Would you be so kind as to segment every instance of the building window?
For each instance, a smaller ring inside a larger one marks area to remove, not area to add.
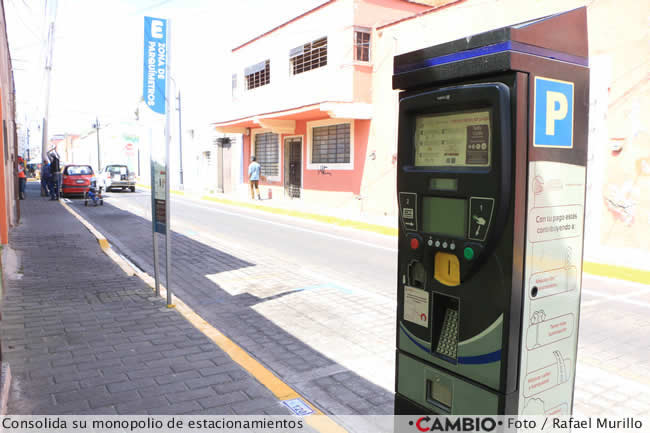
[[[237,86],[237,74],[232,74],[232,97],[234,100],[236,96]]]
[[[259,87],[263,86],[270,83],[270,60],[267,60],[245,68],[245,72],[246,86],[247,90],[250,90]]]
[[[327,37],[324,37],[290,50],[289,56],[290,58],[291,74],[296,75],[314,69],[322,67],[327,65]]]
[[[255,134],[255,154],[257,161],[261,167],[261,175],[268,177],[279,177],[279,145],[278,134],[268,132]]]
[[[316,127],[312,128],[312,149],[311,160],[312,164],[345,164],[350,163],[351,136],[349,123],[338,124]]]
[[[354,61],[370,62],[370,31],[354,30]]]

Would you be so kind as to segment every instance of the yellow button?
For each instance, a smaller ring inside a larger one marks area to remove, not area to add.
[[[434,258],[434,276],[436,280],[445,285],[450,286],[458,286],[460,283],[460,264],[456,255],[443,252],[437,252]]]

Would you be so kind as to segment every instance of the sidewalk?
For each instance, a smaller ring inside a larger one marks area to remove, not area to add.
[[[12,377],[8,414],[290,414],[289,410],[267,389],[252,377],[174,309],[167,309],[163,298],[156,298],[149,287],[137,277],[129,277],[102,251],[93,235],[58,203],[39,197],[36,188],[29,184],[26,199],[21,202],[22,223],[11,231],[10,246],[18,254],[19,264],[16,274],[7,275],[0,333],[4,360],[10,362]]]

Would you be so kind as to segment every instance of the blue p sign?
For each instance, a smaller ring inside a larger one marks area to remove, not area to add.
[[[534,147],[548,147],[573,148],[573,117],[574,83],[535,76],[534,129]]]

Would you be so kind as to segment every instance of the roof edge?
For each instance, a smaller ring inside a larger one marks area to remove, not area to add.
[[[263,33],[255,37],[232,49],[231,52],[234,52],[270,34],[291,23],[300,19],[305,16],[310,14],[337,1],[338,0],[329,0],[316,7],[309,10]],[[418,6],[429,7],[430,5],[413,0],[398,0],[400,1]]]
[[[316,7],[309,10],[267,31],[255,37],[232,49],[231,52],[234,52],[276,31],[292,22],[293,22],[322,8],[323,8],[337,1],[338,0],[329,0]]]
[[[409,16],[404,18],[399,19],[377,27],[376,30],[379,31],[391,26],[423,16],[435,12],[466,2],[468,0],[457,0],[450,2],[443,5],[433,7],[429,9]]]

